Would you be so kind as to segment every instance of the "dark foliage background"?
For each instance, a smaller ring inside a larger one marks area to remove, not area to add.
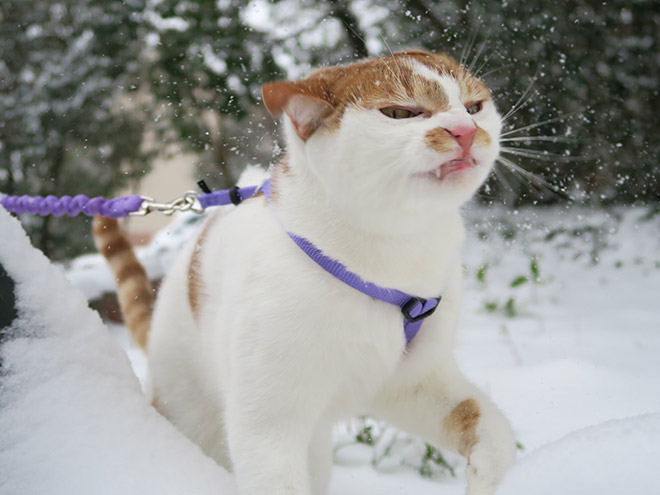
[[[106,2],[102,0],[55,2],[47,0],[4,0],[0,5],[0,191],[7,194],[60,195],[83,192],[89,196],[110,194],[147,165],[138,160],[144,121],[141,112],[131,112],[117,101],[120,94],[128,105],[137,86],[139,67],[138,56],[141,50],[138,15],[143,8],[143,2]],[[79,218],[27,217],[23,219],[34,243],[48,255],[62,257],[76,254],[86,242],[89,221]]]
[[[513,148],[502,155],[515,164],[500,165],[480,197],[512,205],[576,201],[592,205],[658,203],[660,199],[659,139],[660,5],[652,0],[599,2],[588,0],[562,2],[510,0],[495,2],[408,0],[291,0],[239,2],[224,0],[4,0],[0,5],[0,191],[10,194],[62,194],[84,191],[87,195],[109,194],[145,174],[156,151],[164,153],[168,143],[181,143],[197,153],[201,173],[215,188],[230,185],[247,163],[268,164],[278,149],[276,127],[259,104],[259,87],[262,80],[299,76],[317,65],[344,63],[366,55],[373,56],[412,47],[449,52],[466,60],[491,86],[503,115],[519,101],[522,107],[506,120],[504,146]],[[70,257],[85,249],[89,241],[85,220],[25,218],[34,242],[54,258]]]

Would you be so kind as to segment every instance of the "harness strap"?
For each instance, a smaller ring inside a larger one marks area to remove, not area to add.
[[[404,332],[408,345],[418,333],[425,318],[433,314],[440,301],[442,296],[427,299],[416,297],[395,289],[381,287],[371,282],[364,281],[360,276],[349,270],[340,262],[327,256],[308,240],[297,236],[290,232],[286,232],[289,236],[305,254],[331,275],[358,291],[381,301],[399,306],[404,316]]]
[[[241,188],[236,187],[226,190],[221,190],[199,195],[197,199],[198,199],[202,207],[205,208],[212,206],[216,206],[232,204],[237,205],[241,202],[249,198],[255,194],[260,190],[259,186],[250,186]]]
[[[310,241],[287,231],[288,235],[309,258],[331,275],[358,291],[376,299],[400,307],[404,318],[404,333],[408,345],[420,330],[423,320],[433,313],[441,300],[441,296],[426,299],[410,295],[397,289],[385,288],[364,280],[357,274],[349,270],[340,262],[327,256]],[[268,180],[260,188],[265,194],[270,204],[270,180]]]

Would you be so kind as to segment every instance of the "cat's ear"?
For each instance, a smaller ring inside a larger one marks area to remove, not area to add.
[[[265,105],[270,114],[276,117],[285,112],[291,120],[300,138],[306,141],[320,126],[325,118],[329,116],[334,110],[333,105],[317,94],[322,94],[321,90],[303,82],[292,82],[285,81],[265,83],[262,87],[262,96]]]

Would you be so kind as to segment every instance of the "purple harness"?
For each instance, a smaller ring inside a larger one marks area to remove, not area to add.
[[[433,314],[442,297],[425,299],[409,295],[396,289],[381,287],[373,283],[364,281],[360,276],[350,271],[340,262],[325,255],[307,239],[299,237],[292,233],[287,231],[288,235],[301,249],[307,255],[322,268],[335,277],[358,291],[374,298],[400,307],[404,318],[404,332],[407,344],[411,342],[420,329],[424,319]]]
[[[262,190],[270,203],[270,179],[260,187],[254,186],[217,191],[192,196],[188,194],[172,203],[162,204],[136,196],[130,196],[108,200],[104,198],[89,198],[84,195],[56,197],[4,196],[0,202],[7,210],[19,214],[25,213],[60,216],[65,214],[75,216],[81,213],[91,216],[96,215],[117,218],[138,214],[145,214],[155,209],[166,212],[190,210],[200,212],[208,207],[232,204],[237,205]],[[328,273],[358,291],[375,299],[400,307],[404,320],[404,332],[407,344],[411,342],[420,329],[424,319],[432,315],[441,300],[441,296],[426,299],[409,295],[396,289],[381,287],[373,283],[365,281],[358,275],[346,268],[342,263],[327,256],[308,240],[287,231],[288,235],[305,254]]]

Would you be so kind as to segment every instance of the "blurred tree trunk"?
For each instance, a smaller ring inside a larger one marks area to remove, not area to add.
[[[226,128],[224,124],[224,119],[223,115],[219,113],[215,113],[217,116],[217,132],[213,143],[216,162],[217,167],[221,176],[222,188],[229,188],[233,186],[235,181],[228,167],[227,150]]]
[[[407,4],[411,11],[417,16],[421,16],[431,20],[433,24],[435,24],[440,32],[444,31],[446,27],[445,24],[441,18],[437,16],[431,7],[425,4],[424,0],[409,0]]]
[[[217,176],[214,175],[212,184],[209,184],[212,188],[225,189],[232,187],[236,181],[228,166],[227,145],[227,131],[225,123],[225,116],[221,113],[214,110],[203,111],[202,117],[208,133],[211,149],[210,158],[212,171],[217,171]],[[202,165],[199,171],[203,173],[204,169],[209,170],[209,168]],[[209,162],[208,154],[204,161]]]
[[[348,2],[341,0],[327,0],[332,7],[330,15],[338,19],[343,25],[346,31],[350,43],[353,49],[353,53],[356,58],[362,58],[370,56],[366,45],[365,34],[359,26],[359,22],[356,16],[350,11]]]
[[[59,180],[64,163],[65,156],[64,146],[62,142],[55,150],[53,154],[53,160],[44,181],[45,185],[43,195],[45,196],[50,194],[57,195],[60,191],[59,184]],[[39,238],[38,247],[48,258],[51,254],[52,240],[51,223],[52,215],[47,215],[42,218],[41,225],[39,231]],[[67,192],[72,195],[75,195],[75,192]]]

